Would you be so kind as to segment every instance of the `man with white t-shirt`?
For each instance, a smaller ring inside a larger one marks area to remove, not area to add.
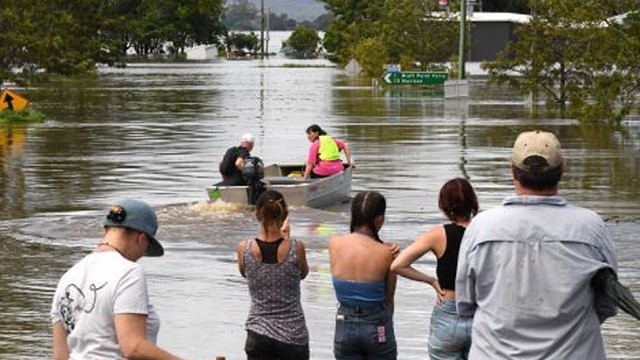
[[[163,247],[155,238],[158,225],[155,211],[142,201],[126,198],[110,208],[104,223],[104,238],[95,251],[88,255],[66,272],[59,281],[52,304],[51,315],[53,331],[53,359],[78,359],[101,358],[118,359],[133,358],[180,359],[155,345],[161,321],[149,301],[145,272],[136,261],[143,256],[163,256]]]

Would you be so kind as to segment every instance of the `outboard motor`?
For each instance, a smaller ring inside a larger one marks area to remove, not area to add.
[[[251,156],[245,159],[245,164],[242,173],[243,178],[248,185],[247,192],[247,200],[249,205],[254,205],[259,197],[265,189],[264,183],[261,181],[264,177],[264,165],[261,159],[257,157]]]

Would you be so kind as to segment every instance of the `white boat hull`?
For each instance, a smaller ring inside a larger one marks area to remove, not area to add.
[[[307,206],[315,208],[320,208],[345,202],[350,199],[352,173],[353,167],[345,167],[344,171],[326,178],[308,180],[288,176],[292,173],[301,171],[305,168],[301,165],[286,165],[274,164],[265,167],[265,177],[263,181],[267,189],[277,190],[282,193],[288,205],[295,206]],[[206,189],[210,201],[216,201],[220,200],[229,203],[248,204],[247,197],[247,186],[213,186]]]

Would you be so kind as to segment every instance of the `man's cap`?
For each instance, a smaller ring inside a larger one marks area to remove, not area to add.
[[[255,139],[253,135],[249,133],[246,133],[242,135],[241,141],[245,142],[245,141],[250,143],[254,143]]]
[[[563,156],[560,142],[553,133],[538,130],[521,133],[517,138],[514,145],[511,158],[513,165],[523,170],[525,159],[531,156],[539,156],[545,159],[550,168],[555,168],[563,164]]]
[[[140,200],[132,199],[122,199],[111,206],[105,218],[104,227],[122,227],[145,233],[149,239],[149,246],[145,255],[153,257],[161,256],[165,253],[162,246],[155,237],[158,226],[157,218],[154,210],[146,203]]]

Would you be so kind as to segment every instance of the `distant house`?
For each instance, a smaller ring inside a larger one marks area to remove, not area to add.
[[[469,47],[467,50],[467,61],[474,62],[492,61],[496,59],[498,54],[502,52],[506,49],[508,43],[516,39],[515,31],[518,25],[527,23],[532,19],[530,15],[511,13],[481,12],[475,12],[468,18],[470,22]]]

